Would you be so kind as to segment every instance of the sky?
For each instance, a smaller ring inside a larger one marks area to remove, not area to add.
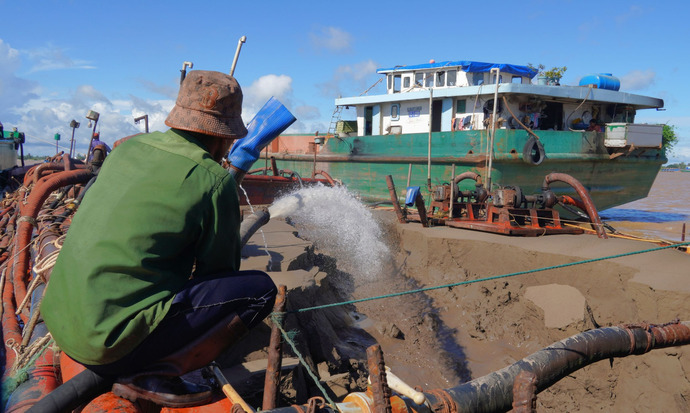
[[[73,132],[77,152],[85,153],[91,134],[85,114],[91,109],[101,114],[96,127],[106,144],[145,130],[144,122],[134,123],[136,116],[149,115],[149,131],[165,131],[164,119],[175,103],[183,61],[193,62],[193,69],[229,72],[241,37],[246,35],[234,73],[244,92],[243,119],[247,123],[272,95],[281,101],[298,119],[285,133],[326,133],[337,97],[359,96],[380,78],[375,69],[448,60],[464,60],[568,68],[560,84],[577,85],[581,77],[594,73],[610,73],[620,79],[622,91],[664,99],[665,111],[638,111],[636,122],[673,125],[679,141],[669,156],[669,162],[690,162],[690,84],[688,77],[690,26],[690,1],[595,1],[539,0],[475,2],[366,1],[191,1],[122,0],[106,2],[80,0],[44,1],[0,0],[0,119],[6,130],[15,127],[26,134],[25,153],[44,156],[68,150]],[[73,131],[69,125],[74,118],[81,126]],[[368,93],[384,92],[380,83]],[[346,112],[342,119],[354,119],[354,114]],[[56,147],[55,133],[62,135]]]

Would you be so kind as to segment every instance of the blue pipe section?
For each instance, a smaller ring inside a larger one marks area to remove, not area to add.
[[[248,132],[246,136],[235,143],[230,152],[228,159],[234,167],[246,172],[259,157],[261,151],[274,139],[297,120],[283,104],[273,97],[267,102],[251,121],[247,127]]]

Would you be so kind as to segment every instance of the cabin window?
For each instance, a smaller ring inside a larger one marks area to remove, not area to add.
[[[457,78],[457,71],[455,70],[451,70],[447,72],[447,85],[450,86],[456,86]]]
[[[406,76],[406,77],[403,78],[403,86],[405,89],[409,89],[411,84],[411,78]]]
[[[473,73],[471,74],[472,84],[475,85],[482,85],[484,82],[484,74],[482,73]]]
[[[425,87],[433,87],[434,85],[434,74],[430,73],[427,73],[425,76]]]
[[[496,77],[497,76],[493,75],[491,77],[491,83],[494,84],[496,83]],[[498,82],[499,83],[503,83],[502,76],[503,75],[499,75]]]
[[[419,86],[420,88],[423,84],[424,73],[415,73],[415,86]]]
[[[458,99],[456,102],[456,113],[467,113],[466,106],[466,100],[464,99]]]
[[[393,104],[391,107],[391,120],[399,120],[400,112],[400,104]]]
[[[520,76],[513,76],[511,80],[511,83],[516,84],[521,84],[522,82],[522,77]]]
[[[387,88],[388,90],[392,89],[392,81],[393,83],[392,75],[388,75],[387,78]]]
[[[394,76],[393,77],[393,92],[395,93],[399,93],[401,90],[401,75],[396,75]]]
[[[439,87],[445,86],[445,81],[446,73],[445,71],[441,71],[436,73],[436,86]]]

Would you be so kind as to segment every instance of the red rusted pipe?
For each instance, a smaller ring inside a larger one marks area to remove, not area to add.
[[[43,397],[59,386],[61,380],[58,378],[57,357],[49,345],[43,353],[35,362],[33,367],[29,368],[27,372],[29,378],[20,384],[13,392],[8,400],[5,412],[10,413],[16,413],[25,412]]]
[[[402,223],[406,223],[407,221],[401,207],[400,207],[396,190],[394,184],[393,179],[391,175],[387,175],[386,180],[393,207],[399,222]]]
[[[380,344],[376,344],[367,348],[366,352],[367,356],[367,362],[369,373],[369,378],[371,382],[371,388],[373,401],[373,405],[372,413],[392,413],[391,400],[392,393],[387,383],[387,379],[383,354]]]
[[[586,210],[586,205],[579,199],[567,195],[563,195],[558,198],[558,202],[565,205],[571,205],[576,207],[584,211]]]
[[[67,158],[67,162],[59,163],[48,163],[40,164],[36,169],[33,175],[32,181],[35,184],[42,178],[46,175],[46,172],[57,171],[68,171],[78,169],[85,169],[87,165],[81,164],[74,165],[71,158]]]
[[[10,273],[6,271],[5,281],[2,293],[2,305],[3,309],[2,316],[2,325],[3,337],[5,348],[5,354],[4,377],[7,376],[14,363],[16,357],[16,353],[8,344],[13,342],[16,346],[20,344],[22,340],[21,329],[17,318],[15,314],[16,309],[15,305],[14,296],[13,285]]]
[[[322,170],[321,171],[317,171],[315,175],[321,175],[328,181],[329,185],[334,186],[336,184],[332,177],[326,172]]]
[[[545,177],[542,187],[544,191],[549,189],[550,183],[558,181],[566,183],[576,190],[577,193],[584,205],[584,210],[588,215],[593,226],[599,238],[607,239],[607,236],[604,230],[603,225],[592,200],[587,191],[581,183],[571,176],[563,173],[551,173]]]
[[[478,174],[470,171],[466,171],[454,177],[453,181],[456,185],[461,181],[467,179],[471,179],[475,180],[477,185],[483,185],[482,183],[481,176]]]
[[[424,227],[428,227],[429,225],[426,213],[425,205],[424,200],[420,192],[415,199],[415,205],[417,208],[421,222]]]
[[[89,169],[76,169],[76,170],[60,172],[40,180],[38,185],[32,190],[27,200],[27,203],[20,208],[21,216],[17,221],[17,229],[15,247],[16,256],[13,277],[15,293],[15,301],[18,303],[23,301],[26,294],[26,280],[28,276],[28,270],[30,257],[28,249],[26,248],[30,241],[36,218],[41,207],[50,194],[61,187],[72,184],[85,183],[94,175]]]
[[[117,396],[113,392],[108,392],[97,397],[87,404],[80,412],[83,413],[139,413],[144,411],[139,404]]]
[[[513,401],[512,403],[513,413],[532,413],[536,412],[536,376],[533,372],[527,371],[522,371],[516,376],[513,388]]]

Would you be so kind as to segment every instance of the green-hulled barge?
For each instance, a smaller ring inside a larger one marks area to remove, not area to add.
[[[579,86],[563,86],[553,79],[534,78],[539,74],[532,67],[464,61],[449,61],[377,70],[387,81],[387,94],[336,99],[332,133],[324,135],[283,135],[271,144],[265,155],[276,159],[279,168],[288,169],[304,177],[323,171],[340,180],[367,201],[391,200],[384,176],[392,175],[396,184],[427,187],[452,180],[452,170],[457,175],[466,171],[478,173],[490,186],[519,186],[524,194],[539,193],[544,176],[552,172],[560,172],[573,176],[587,188],[598,210],[602,210],[646,197],[661,166],[667,161],[661,148],[663,126],[633,123],[638,110],[663,108],[663,100],[619,91],[620,81],[609,74],[584,75]],[[335,116],[348,106],[356,109],[357,121],[342,121]],[[472,189],[472,181],[463,181],[460,190]],[[563,187],[561,192],[566,195],[572,189]]]

